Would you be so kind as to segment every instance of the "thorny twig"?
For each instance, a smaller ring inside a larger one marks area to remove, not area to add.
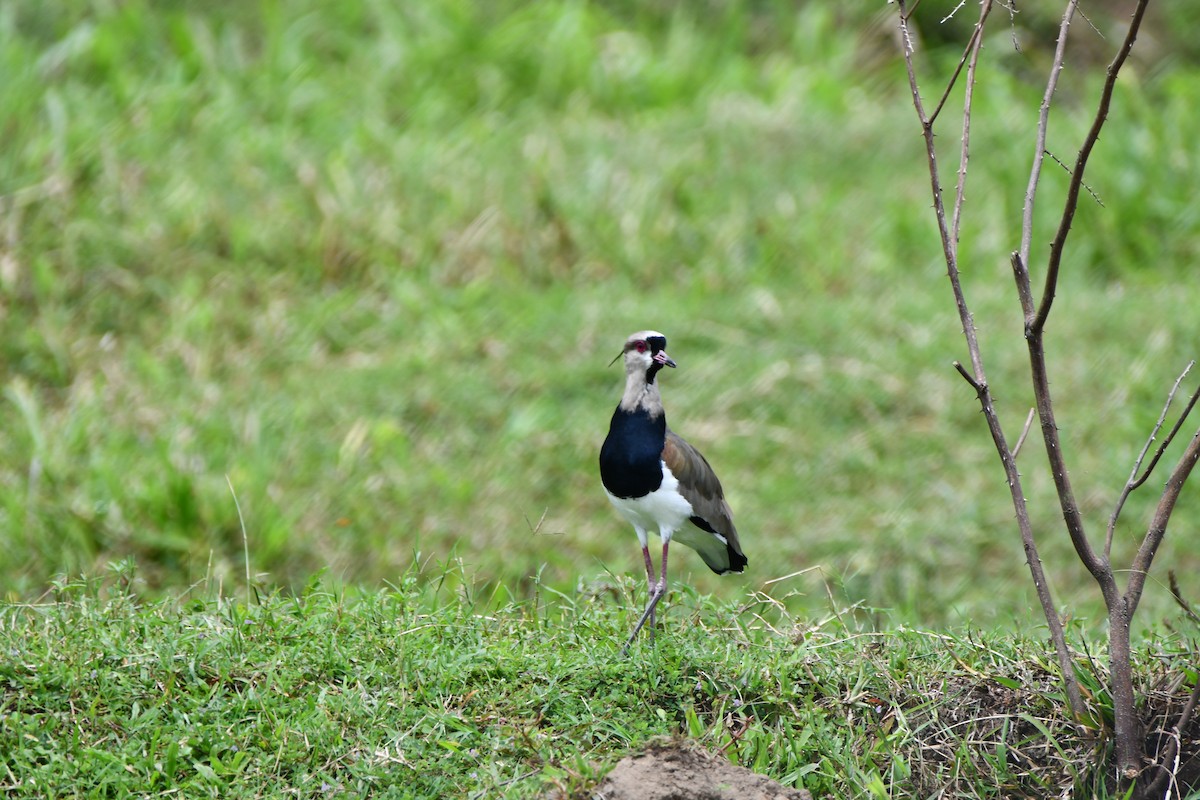
[[[1071,174],[1066,201],[1057,232],[1051,246],[1041,306],[1032,327],[1039,332],[1042,328],[1053,303],[1062,256],[1078,202],[1084,172],[1089,158],[1107,118],[1119,72],[1130,54],[1149,0],[1139,0],[1125,38],[1115,58],[1108,68],[1096,114],[1081,147]],[[1071,0],[1062,31],[1064,40],[1069,17],[1077,4],[1076,0]],[[1043,135],[1040,145],[1043,149],[1045,144]],[[1028,262],[1028,251],[1024,254]]]
[[[1064,61],[1067,33],[1071,19],[1078,4],[1077,0],[1071,0],[1066,8],[1060,28],[1051,70],[1039,112],[1036,134],[1035,152],[1024,200],[1019,258],[1022,264],[1029,265],[1032,243],[1035,202],[1046,145],[1050,107]],[[1022,306],[1026,305],[1026,298],[1032,296],[1027,276],[1024,285],[1018,284],[1018,290],[1022,297]],[[1026,325],[1031,322],[1027,314]]]
[[[1023,206],[1020,246],[1012,255],[1012,266],[1024,319],[1033,390],[1049,464],[1067,531],[1076,553],[1096,581],[1108,609],[1110,681],[1115,723],[1114,736],[1118,786],[1124,788],[1143,778],[1144,745],[1134,703],[1129,630],[1145,584],[1145,580],[1185,481],[1200,459],[1200,430],[1195,434],[1166,483],[1151,522],[1131,566],[1125,592],[1120,592],[1110,559],[1117,512],[1111,520],[1102,554],[1097,554],[1088,538],[1067,470],[1053,404],[1044,343],[1045,326],[1055,299],[1065,247],[1082,190],[1096,196],[1083,182],[1084,173],[1110,109],[1117,77],[1130,54],[1149,0],[1138,0],[1127,34],[1108,69],[1094,119],[1068,175],[1067,196],[1050,249],[1040,297],[1034,296],[1029,269],[1036,199],[1045,158],[1050,109],[1064,65],[1068,30],[1079,6],[1078,0],[1067,0],[1035,132],[1035,150]],[[936,217],[947,269],[971,360],[972,370],[955,361],[955,368],[976,392],[1007,477],[1030,568],[1057,651],[1070,703],[1077,720],[1084,708],[1057,610],[1053,607],[1037,553],[1012,448],[1008,446],[994,408],[971,315],[959,279],[958,242],[969,146],[970,108],[983,25],[991,6],[991,0],[982,0],[980,21],[932,116],[925,112],[915,73],[909,22],[911,14],[903,0],[897,0],[905,46],[904,57],[914,106],[922,126]],[[966,65],[967,69],[962,145],[955,204],[948,224],[932,127]],[[1141,483],[1134,479],[1150,446],[1140,456],[1122,500]],[[1151,472],[1168,443],[1164,443],[1146,471]],[[1167,439],[1173,439],[1183,421],[1182,417]],[[1195,702],[1185,711],[1189,720]]]
[[[1096,555],[1087,537],[1062,453],[1051,395],[1042,336],[1046,316],[1052,306],[1053,293],[1057,278],[1057,266],[1052,266],[1039,307],[1035,302],[1029,278],[1029,247],[1032,240],[1033,216],[1044,156],[1050,109],[1064,63],[1068,30],[1079,0],[1070,0],[1063,14],[1054,56],[1039,112],[1036,134],[1037,143],[1024,203],[1020,251],[1012,260],[1022,309],[1025,314],[1025,332],[1029,354],[1035,400],[1051,471],[1068,533],[1077,555],[1101,587],[1107,607],[1112,608],[1117,595],[1111,567]],[[1086,160],[1078,161],[1071,179],[1077,203],[1078,190]],[[1095,128],[1088,134],[1098,136],[1099,129]]]
[[[1200,436],[1195,438],[1168,480],[1150,525],[1133,562],[1125,592],[1120,592],[1108,555],[1098,556],[1087,537],[1064,459],[1051,394],[1044,347],[1044,329],[1055,299],[1063,252],[1078,204],[1086,166],[1107,118],[1119,72],[1129,56],[1149,0],[1138,0],[1127,34],[1108,69],[1093,123],[1084,139],[1069,178],[1066,201],[1051,245],[1041,297],[1035,311],[1028,271],[1034,204],[1046,142],[1049,108],[1063,63],[1067,31],[1079,2],[1070,0],[1063,16],[1055,56],[1039,116],[1035,156],[1025,200],[1020,252],[1013,260],[1022,305],[1034,393],[1051,472],[1067,531],[1078,557],[1092,575],[1103,596],[1108,615],[1109,636],[1110,687],[1114,712],[1114,737],[1117,784],[1122,791],[1140,778],[1145,750],[1135,705],[1131,659],[1130,629],[1150,565],[1163,538],[1182,486],[1200,454]]]
[[[1188,404],[1183,411],[1165,440],[1156,452],[1145,472],[1136,482],[1135,489],[1147,479],[1165,450],[1175,436],[1190,413],[1200,399],[1200,387],[1198,387],[1189,400]]]
[[[940,114],[953,90],[964,67],[969,62],[977,59],[982,37],[983,24],[990,12],[991,0],[985,0],[980,19],[977,23],[958,63],[936,107],[930,115],[926,124],[932,126]],[[969,112],[970,97],[968,97],[966,107]]]
[[[1120,514],[1126,501],[1131,493],[1144,484],[1191,410],[1200,395],[1200,388],[1194,393],[1188,406],[1183,412],[1175,425],[1161,444],[1143,474],[1138,478],[1138,473],[1150,448],[1164,424],[1166,416],[1180,385],[1195,363],[1193,359],[1177,378],[1168,395],[1161,413],[1149,437],[1135,461],[1128,480],[1118,499],[1108,525],[1104,554],[1106,559],[1110,558],[1116,525]]]
[[[940,22],[940,24],[944,24],[952,19],[956,15],[959,10],[965,6],[967,0],[959,0],[959,2]]]
[[[1021,534],[1023,547],[1040,604],[1050,632],[1072,713],[1076,720],[1081,719],[1086,711],[1060,615],[1055,606],[1037,548],[1019,473],[989,391],[974,323],[962,289],[958,268],[957,228],[953,230],[947,224],[933,130],[934,117],[927,115],[916,77],[909,26],[909,14],[905,0],[898,0],[901,32],[905,43],[904,58],[914,107],[921,123],[936,217],[949,279],[973,368],[969,371],[957,361],[954,367],[975,390],[1005,473]],[[982,45],[982,29],[991,8],[991,0],[983,0],[979,20],[967,49],[943,97],[943,102],[960,73],[963,63],[974,62]],[[968,153],[965,131],[957,199],[962,198]],[[969,124],[971,107],[969,91],[965,100],[964,120]],[[968,82],[974,82],[974,68],[968,71]]]
[[[1047,150],[1044,154],[1048,156],[1066,172],[1069,176],[1072,169],[1055,154],[1051,151]],[[1081,185],[1085,191],[1087,191],[1097,205],[1103,208],[1105,206],[1102,200],[1096,192],[1089,186],[1085,182]]]
[[[1200,430],[1197,430],[1166,482],[1151,522],[1130,568],[1129,579],[1124,596],[1126,614],[1131,618],[1139,602],[1152,561],[1166,533],[1167,526],[1183,487],[1196,463],[1200,460]],[[1200,394],[1199,388],[1194,398]]]
[[[984,26],[992,8],[992,0],[984,0],[981,5],[980,17],[975,26],[967,48],[970,55],[967,68],[967,80],[964,89],[964,101],[959,169],[952,217],[951,230],[956,250],[959,242],[961,212],[964,200],[967,166],[969,158],[969,140],[971,118],[978,60],[981,49]]]
[[[1013,459],[1016,460],[1031,428],[1034,419],[1036,414],[1036,408],[1031,408],[1028,414],[1022,431],[1013,449]]]

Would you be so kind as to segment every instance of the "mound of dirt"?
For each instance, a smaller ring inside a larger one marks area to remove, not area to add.
[[[652,746],[641,754],[628,757],[619,762],[594,791],[593,800],[735,800],[812,800],[811,794],[805,790],[789,789],[766,777],[699,750],[671,744]]]

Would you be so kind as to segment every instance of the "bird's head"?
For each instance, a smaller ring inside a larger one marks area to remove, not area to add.
[[[663,366],[674,368],[676,364],[666,353],[667,340],[664,335],[656,331],[647,330],[635,333],[629,336],[624,345],[622,352],[617,358],[624,357],[627,375],[637,373],[645,375],[647,383],[653,382],[654,377]]]

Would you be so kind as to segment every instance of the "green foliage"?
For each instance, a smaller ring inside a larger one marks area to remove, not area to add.
[[[1034,604],[1001,475],[970,394],[948,365],[962,354],[955,315],[938,264],[920,148],[884,9],[855,13],[822,3],[455,2],[298,4],[16,1],[0,9],[3,133],[0,161],[0,546],[7,557],[0,592],[35,598],[51,579],[133,556],[149,593],[206,580],[243,583],[245,544],[257,582],[299,588],[316,569],[352,584],[381,585],[419,560],[462,557],[478,581],[526,597],[538,584],[565,593],[640,568],[631,535],[604,504],[593,462],[620,380],[605,364],[628,330],[662,328],[681,367],[664,386],[673,425],[707,452],[730,491],[751,563],[746,579],[719,582],[686,554],[674,561],[674,578],[726,598],[808,566],[789,605],[820,609],[826,576],[839,594],[916,622],[1025,623]],[[1129,69],[1087,182],[1106,205],[1086,203],[1080,211],[1049,344],[1061,419],[1086,516],[1098,532],[1171,383],[1194,349],[1196,231],[1195,66]],[[1040,87],[1011,62],[1039,58],[1049,43],[1036,39],[981,73],[962,263],[1003,418],[1015,434],[1029,406],[1016,306],[1007,275]],[[1062,603],[1095,621],[1099,604],[1065,539],[1034,435],[1022,455],[1036,527]],[[1087,121],[1095,80],[1068,69],[1049,147],[1067,161]],[[1161,557],[1187,576],[1200,569],[1200,547],[1171,531]],[[1128,551],[1152,497],[1129,505],[1116,552]],[[1051,165],[1042,209],[1053,212],[1064,177]],[[1193,528],[1200,508],[1185,496],[1175,529]],[[1164,590],[1145,600],[1152,618],[1170,604]],[[1010,53],[1001,25],[988,52]]]
[[[655,645],[640,639],[626,660],[617,652],[637,613],[622,585],[618,594],[579,594],[514,603],[445,582],[461,568],[406,575],[387,591],[348,595],[316,580],[300,594],[259,596],[247,604],[200,586],[187,598],[143,604],[130,589],[136,577],[125,563],[102,581],[57,583],[50,603],[0,609],[0,779],[8,797],[174,794],[223,797],[364,795],[404,797],[534,797],[554,788],[577,797],[620,757],[658,737],[682,737],[817,796],[922,798],[938,787],[971,797],[1032,796],[1094,779],[1092,741],[1076,735],[1049,689],[1055,683],[1040,640],[972,634],[954,636],[907,629],[880,632],[867,627],[853,609],[837,609],[818,625],[792,618],[768,595],[740,608],[688,592],[674,598]],[[1159,639],[1159,658],[1142,657],[1145,684],[1178,667],[1194,644],[1172,633]]]
[[[782,2],[582,0],[293,3],[17,0],[0,6],[0,494],[0,591],[14,603],[0,610],[0,783],[11,796],[214,795],[534,796],[552,787],[577,796],[616,758],[658,736],[686,736],[781,781],[835,797],[1060,796],[1065,787],[1100,794],[1097,752],[1063,720],[1001,474],[970,393],[949,366],[963,346],[937,255],[917,130],[890,35],[892,9]],[[1053,384],[1082,509],[1098,534],[1172,382],[1195,350],[1198,96],[1191,3],[1163,2],[1153,51],[1126,70],[1086,182],[1099,200],[1080,207],[1049,338]],[[604,366],[628,330],[662,328],[680,365],[664,386],[673,425],[704,449],[724,477],[751,560],[746,577],[719,581],[686,553],[673,561],[674,594],[657,645],[615,657],[641,601],[634,538],[605,506],[594,463],[620,377]],[[996,27],[978,88],[962,267],[1002,415],[1014,436],[1029,407],[1018,312],[1008,273],[1053,21],[1025,9],[1011,31]],[[1035,525],[1060,604],[1074,610],[1073,641],[1086,643],[1100,605],[1066,541],[1035,431],[1020,456]],[[1048,148],[1067,164],[1087,124],[1107,43],[1077,29]],[[1172,723],[1171,698],[1155,695],[1195,652],[1195,642],[1152,626],[1137,662],[1148,708]],[[1159,558],[1187,580],[1200,568],[1195,492],[1185,493]],[[1103,732],[1112,714],[1099,655],[1078,661],[1092,705],[1087,734]],[[1128,505],[1115,544],[1118,560],[1133,547],[1154,497],[1149,486]],[[1051,235],[1065,174],[1048,166],[1035,249]],[[927,58],[949,71],[957,57],[926,24]],[[929,625],[1012,627],[1020,634],[929,633]],[[1166,588],[1150,587],[1142,619],[1161,617],[1171,602]]]

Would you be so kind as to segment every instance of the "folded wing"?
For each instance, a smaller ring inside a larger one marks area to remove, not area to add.
[[[668,428],[661,458],[679,483],[679,491],[692,506],[693,514],[690,521],[697,527],[680,529],[673,538],[695,549],[710,568],[719,574],[731,571],[742,572],[748,561],[742,552],[731,510],[724,497],[720,482],[712,468],[699,451]]]

